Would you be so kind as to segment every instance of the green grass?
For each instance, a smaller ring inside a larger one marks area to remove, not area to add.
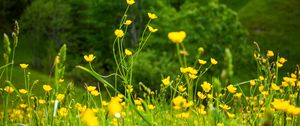
[[[278,0],[249,0],[237,1],[235,0],[231,1],[227,0],[223,0],[224,3],[235,10],[238,10],[240,19],[244,27],[248,29],[249,33],[249,43],[254,41],[258,42],[263,51],[269,49],[279,53],[282,56],[288,58],[287,67],[284,71],[290,71],[294,69],[296,64],[299,64],[300,58],[299,54],[300,52],[299,48],[300,44],[300,9],[299,11],[300,1],[298,0],[284,0],[286,1]]]

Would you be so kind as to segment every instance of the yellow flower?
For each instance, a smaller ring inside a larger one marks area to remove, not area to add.
[[[152,13],[148,13],[148,17],[152,20],[158,18],[156,14]]]
[[[199,77],[194,74],[188,74],[189,76],[189,78],[193,79],[197,79],[195,78]]]
[[[124,34],[123,30],[119,29],[116,29],[118,30],[114,30],[116,31],[114,32],[117,37],[120,38],[124,36]]]
[[[43,87],[44,91],[48,92],[52,90],[52,87],[49,85],[43,85]]]
[[[129,49],[125,49],[125,55],[127,56],[131,56],[132,54],[132,53]]]
[[[58,80],[59,83],[63,83],[64,82],[64,78],[63,80],[62,78]]]
[[[180,69],[181,73],[188,74],[193,74],[194,75],[198,73],[198,72],[195,68],[191,67],[187,67],[185,68],[181,67]]]
[[[86,125],[87,126],[99,126],[99,123],[97,118],[94,113],[92,109],[87,109],[81,113],[81,116],[82,120]]]
[[[20,64],[20,67],[23,69],[25,69],[30,65],[26,64]]]
[[[156,107],[152,104],[149,104],[148,107],[149,110],[152,110]]]
[[[96,90],[96,86],[88,86],[87,89],[89,92]]]
[[[148,25],[148,27],[149,31],[153,33],[157,31],[158,31],[158,29],[151,27],[153,26]]]
[[[273,51],[269,50],[267,52],[267,56],[269,57],[273,57],[274,55]]]
[[[7,86],[4,88],[4,92],[5,91],[10,94],[10,93],[14,92],[14,88],[9,86]]]
[[[272,89],[276,91],[281,89],[280,88],[279,86],[278,86],[274,83],[272,83],[271,86]]]
[[[227,90],[231,93],[235,93],[237,89],[238,88],[234,87],[231,83],[231,85],[227,86]]]
[[[84,55],[84,59],[88,62],[92,62],[96,57],[92,54],[88,54],[90,55]]]
[[[113,97],[109,103],[108,105],[108,109],[110,114],[116,117],[119,117],[122,111],[122,105],[120,103],[120,98],[118,97]]]
[[[168,77],[163,79],[162,81],[165,86],[169,86],[171,82],[170,81],[170,76],[168,76]]]
[[[263,81],[265,78],[263,76],[259,76],[259,80]]]
[[[140,105],[139,105],[135,107],[138,109],[136,110],[143,112],[144,112],[144,107]]]
[[[20,108],[26,108],[28,106],[25,104],[20,104],[20,106],[19,104]]]
[[[19,91],[21,94],[25,94],[29,92],[28,91],[24,89],[20,89]]]
[[[209,92],[211,90],[212,86],[211,84],[205,81],[204,80],[203,84],[201,84],[202,89],[206,92]]]
[[[219,62],[213,58],[210,59],[211,63],[211,64],[215,65]]]
[[[242,94],[243,93],[236,93],[233,95],[239,99],[241,98]]]
[[[98,96],[100,94],[99,91],[95,90],[90,92],[92,93],[91,94],[94,96]]]
[[[184,92],[186,89],[183,85],[179,85],[178,88],[179,93],[180,92]]]
[[[62,101],[65,97],[65,95],[63,94],[58,94],[56,97],[57,100]]]
[[[231,119],[235,117],[235,114],[227,112],[228,117]]]
[[[203,65],[207,63],[207,61],[200,59],[198,60],[199,64]]]
[[[131,20],[127,20],[123,23],[128,26],[133,23],[132,22]]]
[[[283,67],[283,64],[282,64],[278,62],[276,62],[277,67],[279,68]]]
[[[250,84],[251,86],[255,86],[256,82],[255,80],[250,80]]]
[[[130,5],[134,4],[135,2],[135,0],[126,0],[127,4]]]
[[[107,102],[103,100],[101,103],[103,106],[107,106],[109,104]]]
[[[199,53],[203,53],[204,52],[204,48],[203,47],[199,47],[198,50]]]
[[[58,115],[62,117],[66,117],[68,114],[68,109],[64,107],[60,108],[58,111]]]
[[[40,103],[38,104],[45,104],[47,102],[45,100],[41,99],[37,101]]]
[[[232,108],[230,107],[229,106],[225,104],[221,104],[220,106],[219,104],[219,107],[226,111]]]
[[[178,96],[173,99],[172,100],[172,101],[174,105],[174,107],[172,108],[179,110],[177,109],[181,109],[183,104],[187,103],[186,102],[186,99],[181,96]]]
[[[186,33],[184,31],[181,31],[177,32],[169,32],[168,34],[168,38],[174,43],[182,43],[183,41],[186,37]]]
[[[213,95],[211,94],[207,94],[207,96],[209,99],[213,99]]]
[[[135,105],[142,105],[142,101],[138,99],[134,100]]]
[[[279,60],[279,63],[284,64],[287,60],[283,57],[282,56]]]
[[[197,94],[199,98],[203,100],[204,99],[206,98],[205,94],[204,94],[199,91],[198,90]]]
[[[218,123],[217,126],[224,126],[224,123]]]

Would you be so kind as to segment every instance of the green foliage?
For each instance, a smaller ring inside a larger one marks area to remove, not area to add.
[[[148,57],[142,57],[137,63],[142,72],[138,75],[144,75],[141,73],[157,73],[160,71],[166,71],[179,72],[179,69],[172,69],[172,67],[161,67],[160,69],[156,69],[153,64],[153,59],[149,56],[154,57],[154,60],[159,60],[161,61],[156,63],[156,66],[162,66],[167,63],[160,59],[168,58],[170,62],[166,64],[179,65],[176,55],[176,51],[174,48],[174,44],[168,41],[167,36],[168,32],[173,31],[178,31],[183,30],[187,32],[187,40],[183,41],[187,45],[186,50],[191,58],[188,58],[189,65],[192,65],[196,59],[197,51],[199,47],[205,47],[205,52],[202,59],[209,60],[210,56],[216,58],[220,63],[219,68],[212,69],[211,71],[218,71],[214,76],[220,76],[222,66],[227,66],[228,63],[224,63],[225,52],[225,48],[231,49],[232,55],[232,63],[237,66],[229,69],[238,70],[237,74],[242,73],[239,69],[246,64],[252,64],[248,67],[254,66],[253,61],[243,57],[251,57],[251,49],[247,40],[247,31],[241,27],[237,13],[223,5],[216,2],[209,2],[206,4],[202,4],[195,2],[185,2],[178,11],[171,6],[167,6],[162,2],[157,5],[160,8],[158,22],[154,26],[159,28],[159,34],[155,34],[149,43],[150,50],[156,50],[148,52],[152,54],[146,54]],[[141,78],[149,78],[151,84],[154,85],[161,82],[159,80],[151,80],[149,76],[155,76],[155,78],[160,77],[156,74],[152,75],[138,76]],[[152,67],[152,69],[143,69],[142,65]],[[172,52],[165,55],[161,55],[167,52]],[[147,63],[152,63],[149,65],[144,65]]]
[[[270,1],[270,0],[263,1],[259,0],[251,0],[250,2],[241,9],[240,9],[239,13],[241,21],[248,30],[250,34],[249,36],[249,40],[258,42],[261,46],[262,50],[269,50],[278,51],[284,57],[288,59],[287,66],[289,67],[283,68],[285,72],[293,70],[295,68],[295,64],[299,64],[300,59],[299,54],[300,53],[299,49],[299,43],[300,39],[299,35],[300,31],[300,22],[299,24],[300,16],[300,10],[298,9],[300,5],[300,0],[287,0],[289,1],[274,0]]]

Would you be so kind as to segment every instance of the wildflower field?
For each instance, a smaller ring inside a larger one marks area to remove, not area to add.
[[[273,125],[280,126],[300,126],[300,99],[298,95],[300,87],[300,70],[298,66],[288,73],[282,73],[281,70],[288,60],[280,54],[271,50],[261,50],[258,44],[254,42],[252,57],[243,57],[252,60],[256,63],[256,68],[243,74],[256,74],[255,78],[234,83],[229,79],[222,81],[214,80],[206,76],[211,69],[219,68],[220,62],[229,62],[226,67],[228,76],[232,75],[232,56],[229,50],[225,51],[227,57],[225,61],[212,56],[207,56],[207,48],[199,47],[195,50],[187,50],[188,45],[186,41],[190,33],[184,29],[171,29],[164,39],[169,42],[176,51],[176,62],[178,66],[175,73],[163,74],[162,78],[155,78],[160,81],[157,88],[153,89],[149,85],[133,80],[139,76],[132,73],[136,70],[134,66],[137,61],[143,54],[153,35],[160,30],[153,24],[161,16],[153,12],[144,13],[148,20],[142,31],[135,48],[126,48],[125,43],[129,28],[135,23],[127,14],[136,3],[132,0],[126,0],[127,6],[121,18],[118,26],[111,35],[114,39],[111,50],[116,69],[113,73],[106,75],[95,69],[97,56],[93,53],[82,56],[83,64],[76,64],[75,68],[97,80],[97,84],[82,83],[82,88],[76,87],[65,75],[68,45],[62,44],[53,62],[53,72],[49,77],[48,83],[42,83],[38,80],[33,80],[30,71],[31,64],[15,64],[15,52],[20,48],[19,43],[20,26],[16,20],[13,33],[3,35],[3,64],[0,68],[0,125],[7,126],[29,126],[33,125],[44,126],[102,126],[111,125],[142,126],[146,125],[165,126],[171,126],[175,125],[184,126],[254,126],[258,125],[269,126]],[[23,85],[17,86],[13,83],[15,77],[14,72],[16,68],[23,72]],[[197,57],[190,57],[189,52],[194,52]]]

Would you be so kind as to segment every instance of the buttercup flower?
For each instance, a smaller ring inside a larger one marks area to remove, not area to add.
[[[19,91],[21,94],[25,94],[29,92],[28,91],[24,89],[19,89]]]
[[[212,86],[211,85],[211,84],[205,81],[204,81],[202,85],[201,84],[202,89],[206,92],[209,92],[210,91]]]
[[[48,92],[52,90],[52,87],[49,85],[43,85],[43,87],[44,91]]]
[[[237,88],[235,87],[231,84],[232,85],[227,86],[227,90],[231,93],[232,93],[232,94],[236,92]]]
[[[131,56],[132,54],[132,53],[129,49],[125,49],[125,55],[127,56]]]
[[[57,100],[62,101],[65,97],[65,95],[63,94],[58,94],[56,97]]]
[[[96,90],[96,86],[89,86],[88,85],[87,90],[91,92],[92,91]]]
[[[207,63],[207,61],[200,59],[198,60],[199,64],[203,65]]]
[[[124,24],[128,26],[133,23],[132,22],[131,20],[130,20],[126,20]]]
[[[84,59],[88,62],[92,62],[96,57],[92,54],[88,54],[90,55],[84,55]]]
[[[204,48],[203,47],[199,47],[198,50],[198,52],[203,53],[204,52]]]
[[[152,27],[153,26],[148,25],[148,27],[149,31],[153,33],[159,30]]]
[[[149,110],[152,110],[156,107],[152,104],[149,104],[148,107]]]
[[[9,94],[13,92],[14,92],[14,88],[9,86],[7,86],[4,88],[5,89],[3,90]]]
[[[273,51],[269,50],[267,52],[267,56],[269,57],[273,57],[274,55]]]
[[[170,76],[168,76],[168,77],[163,79],[162,81],[165,86],[169,86],[170,84]]]
[[[184,31],[180,31],[178,32],[169,32],[168,34],[168,38],[174,43],[179,43],[183,42],[183,41],[186,37],[186,33]]]
[[[87,109],[81,113],[81,116],[82,120],[86,125],[87,126],[99,126],[99,123],[97,117],[94,113],[92,109]]]
[[[135,0],[126,0],[127,4],[129,5],[133,5],[135,2]]]
[[[58,111],[58,115],[62,117],[66,117],[68,114],[68,109],[64,107],[60,108]]]
[[[114,32],[117,37],[120,38],[124,36],[125,35],[123,31],[124,30],[118,29],[116,30],[114,31],[116,32]]]
[[[215,65],[219,62],[213,58],[210,59],[211,63],[211,64]]]
[[[148,13],[148,17],[152,20],[158,18],[154,13]]]
[[[179,85],[178,88],[179,93],[180,92],[184,92],[186,89],[183,85]]]
[[[26,64],[20,64],[20,67],[23,69],[25,69],[30,65]]]
[[[93,90],[92,92],[91,90],[91,94],[94,96],[98,96],[100,94],[97,90]]]

